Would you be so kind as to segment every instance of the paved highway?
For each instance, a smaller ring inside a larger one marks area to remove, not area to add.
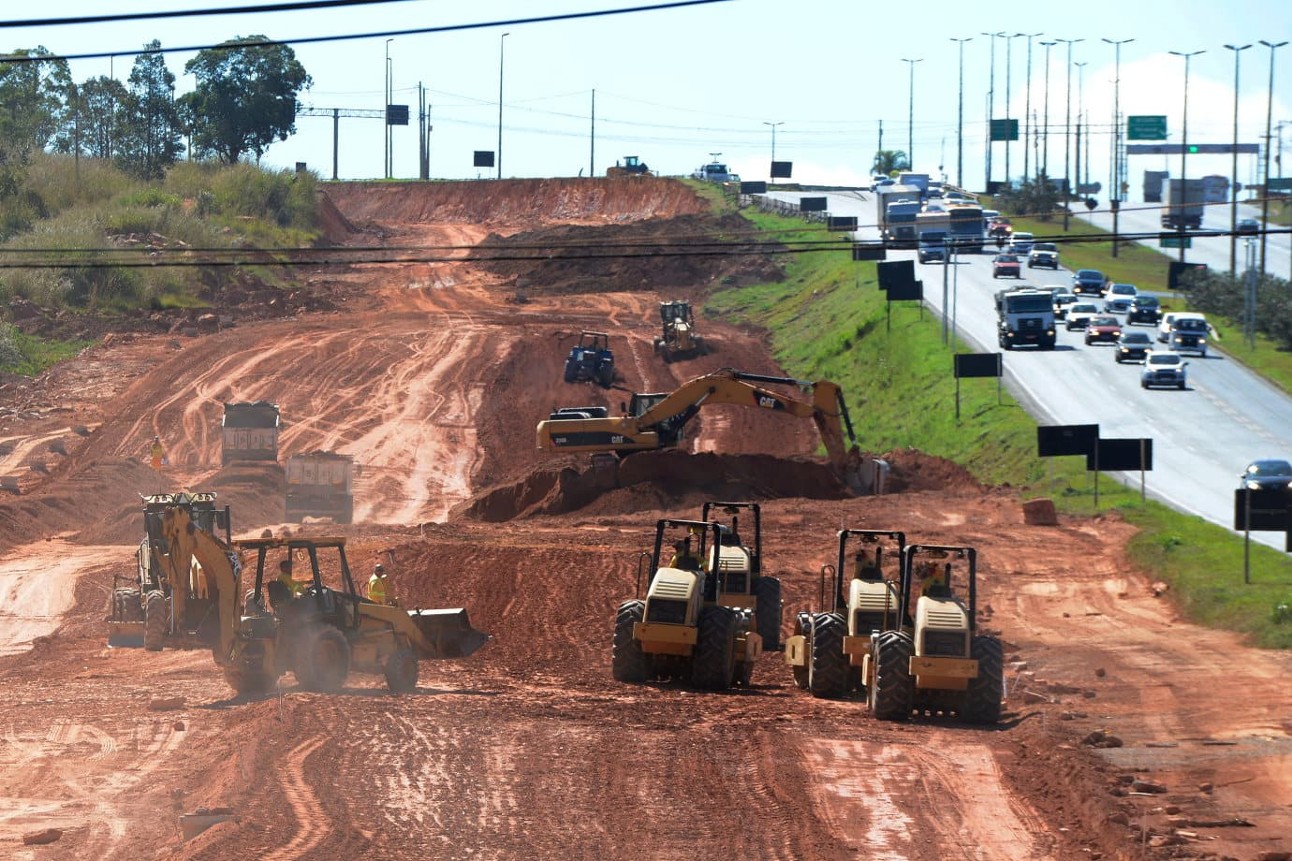
[[[1228,528],[1233,526],[1233,495],[1241,469],[1251,460],[1264,457],[1292,458],[1292,400],[1220,352],[1189,358],[1187,391],[1140,388],[1138,364],[1116,364],[1111,346],[1085,344],[1081,331],[1067,332],[1060,324],[1057,348],[1052,352],[1026,348],[1004,353],[1005,381],[1011,392],[1041,424],[1099,424],[1102,438],[1152,438],[1155,468],[1145,476],[1146,492],[1154,498]],[[1042,286],[1070,283],[1070,272],[1023,268],[1024,279],[992,279],[989,254],[961,256],[955,266],[916,263],[917,276],[924,281],[926,303],[941,314],[943,306],[943,272],[954,273],[949,293],[958,335],[977,351],[998,351],[993,296],[1002,287],[1020,283]],[[827,194],[830,215],[859,217],[858,239],[878,239],[872,196],[858,192]],[[1282,533],[1253,533],[1253,539],[1283,549]],[[1282,236],[1276,253],[1272,236],[1270,260],[1287,260],[1287,238]],[[797,204],[801,193],[773,192],[768,196]],[[915,251],[889,251],[888,259],[914,259]],[[1119,474],[1121,481],[1138,488],[1140,474]],[[1228,266],[1228,245],[1224,239],[1207,240],[1223,247],[1224,267]]]

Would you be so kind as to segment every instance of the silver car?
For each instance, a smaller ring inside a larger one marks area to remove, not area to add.
[[[1108,286],[1103,307],[1104,313],[1125,313],[1129,311],[1134,300],[1138,294],[1136,287],[1130,284],[1114,283]]]
[[[1187,363],[1177,352],[1161,350],[1151,350],[1147,353],[1141,376],[1141,385],[1144,389],[1163,386],[1184,390],[1187,385]]]

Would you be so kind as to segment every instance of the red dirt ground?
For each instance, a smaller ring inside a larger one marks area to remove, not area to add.
[[[32,381],[0,380],[0,472],[23,491],[0,499],[0,854],[15,859],[605,858],[911,859],[1278,859],[1292,852],[1292,726],[1287,685],[1292,656],[1248,649],[1235,636],[1186,625],[1122,555],[1132,529],[1113,515],[1025,527],[1019,499],[1009,490],[980,487],[958,467],[908,450],[890,453],[895,494],[842,499],[824,477],[811,424],[732,407],[705,409],[690,433],[690,451],[630,458],[638,482],[601,494],[558,493],[561,469],[587,469],[581,457],[550,458],[534,448],[534,426],[554,405],[615,404],[631,391],[658,391],[720,366],[779,374],[759,334],[700,317],[714,353],[668,366],[652,353],[656,302],[681,290],[664,275],[657,290],[593,278],[582,291],[567,267],[498,273],[465,258],[490,233],[492,248],[574,226],[623,237],[680,235],[668,221],[683,216],[693,237],[705,206],[679,183],[639,179],[328,187],[333,242],[435,248],[438,262],[341,268],[308,274],[288,318],[240,321],[215,333],[117,336]],[[870,720],[861,702],[816,700],[795,687],[778,653],[764,654],[750,689],[721,694],[613,682],[608,664],[614,607],[634,592],[635,560],[660,516],[697,516],[704,499],[738,495],[763,501],[766,565],[784,580],[787,622],[813,603],[839,527],[899,529],[923,542],[968,543],[979,548],[981,621],[1008,644],[1006,719],[992,730],[929,718],[898,724]],[[406,606],[463,606],[493,641],[468,660],[424,663],[417,693],[393,697],[373,678],[354,676],[340,696],[305,693],[288,674],[273,697],[234,700],[206,650],[107,649],[103,616],[113,575],[130,572],[140,527],[138,494],[182,487],[217,490],[243,535],[284,528],[282,468],[218,465],[221,403],[261,398],[281,404],[283,454],[326,448],[353,455],[360,466],[350,558],[362,572],[383,557]],[[561,383],[562,358],[583,327],[612,333],[621,391]],[[178,815],[223,806],[235,817],[185,843]],[[142,462],[153,433],[165,440],[170,464],[159,476]],[[47,846],[22,843],[45,828],[61,832]],[[328,295],[327,310],[305,311],[313,291]],[[740,261],[711,277],[743,278]],[[1111,735],[1121,747],[1087,744]],[[529,301],[514,302],[521,277]]]

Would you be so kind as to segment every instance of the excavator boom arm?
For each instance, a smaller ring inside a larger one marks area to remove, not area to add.
[[[172,564],[178,564],[175,560],[183,560],[186,567],[190,558],[196,559],[203,569],[210,590],[216,593],[219,623],[219,656],[229,656],[240,618],[238,606],[241,569],[236,552],[227,544],[214,535],[198,527],[187,510],[182,507],[174,507],[164,513],[161,520],[161,532],[170,549],[169,558]]]

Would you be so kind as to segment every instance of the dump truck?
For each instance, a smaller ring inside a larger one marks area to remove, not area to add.
[[[714,549],[718,556],[719,584],[720,591],[718,604],[750,610],[753,614],[753,628],[760,636],[764,652],[781,650],[782,604],[782,585],[780,579],[762,573],[761,506],[755,502],[721,501],[706,501],[703,505],[700,519],[705,522],[720,522],[719,543]],[[752,544],[746,544],[741,532],[740,519],[741,512],[748,512],[752,518]],[[726,515],[726,522],[721,521],[714,515]]]
[[[897,629],[901,623],[899,608],[902,558],[906,544],[904,532],[888,530],[844,529],[837,532],[837,562],[822,566],[817,611],[803,610],[796,615],[793,635],[786,640],[785,659],[798,686],[821,698],[839,698],[869,686],[873,679],[873,666],[867,663],[873,640],[879,632]],[[856,549],[849,550],[849,541],[856,542]]]
[[[566,407],[554,409],[536,428],[538,449],[616,453],[622,457],[635,452],[677,447],[683,438],[686,424],[705,406],[728,404],[764,409],[787,415],[813,419],[826,447],[828,459],[838,478],[857,494],[875,492],[876,476],[867,474],[840,386],[827,380],[807,381],[724,369],[691,379],[672,392],[633,394],[630,401],[620,405],[620,415],[612,417],[606,407]],[[811,392],[811,401],[804,401],[766,388],[755,383],[777,384]]]
[[[353,488],[354,464],[352,456],[326,451],[289,456],[286,466],[286,494],[285,519],[291,522],[302,522],[306,517],[327,518],[338,524],[350,524],[353,520]]]
[[[672,300],[660,303],[661,335],[654,340],[654,349],[667,363],[679,358],[701,355],[705,350],[704,340],[695,332],[694,318],[691,304],[684,300]]]
[[[877,210],[877,220],[882,237],[892,248],[915,248],[917,241],[915,223],[916,216],[921,210],[921,193],[919,187],[896,184],[879,188],[876,192]]]
[[[1052,291],[1026,287],[1000,290],[995,295],[995,302],[998,319],[998,345],[1005,350],[1011,350],[1019,346],[1032,345],[1044,350],[1053,350],[1058,342]]]
[[[231,528],[229,507],[217,508],[215,492],[178,492],[143,496],[144,537],[136,549],[134,571],[128,575],[115,575],[108,618],[108,643],[110,647],[141,646],[150,651],[161,651],[168,642],[177,645],[211,645],[215,638],[216,613],[206,573],[194,558],[170,558],[172,550],[161,534],[161,517],[172,508],[183,508],[194,523],[211,533],[222,529],[228,542]]]
[[[265,401],[250,402],[225,402],[221,426],[222,448],[222,465],[226,466],[237,461],[277,461],[281,417],[278,405]]]
[[[615,374],[614,355],[609,346],[609,334],[602,332],[582,331],[578,341],[571,349],[565,361],[563,372],[563,378],[565,382],[593,381],[607,389],[612,385]]]
[[[672,680],[706,690],[725,690],[737,684],[748,686],[762,646],[750,609],[722,604],[721,524],[714,522],[663,518],[657,522],[653,550],[639,555],[642,564],[649,560],[650,579],[645,596],[624,601],[617,609],[612,640],[612,675],[617,681],[638,684],[651,680]],[[636,595],[640,597],[643,571],[639,566]],[[666,545],[666,540],[680,533],[685,536]],[[671,543],[672,557],[663,561]]]
[[[291,671],[303,688],[325,692],[340,689],[352,672],[382,675],[391,692],[406,693],[416,689],[420,661],[468,657],[486,643],[489,636],[472,628],[465,608],[424,610],[375,603],[360,595],[346,557],[346,539],[338,537],[259,538],[230,542],[201,527],[184,506],[173,506],[162,514],[160,530],[172,561],[193,558],[202,565],[217,612],[216,637],[211,653],[230,686],[241,696],[270,691],[282,675]],[[278,558],[299,558],[309,573],[296,593],[269,569]]]
[[[1000,719],[1004,700],[1003,647],[999,638],[980,632],[977,623],[976,550],[967,546],[916,544],[905,547],[898,606],[902,624],[896,629],[881,631],[873,637],[868,662],[862,670],[873,680],[867,687],[867,707],[876,719],[907,720],[913,712],[951,714],[971,723],[995,724]]]

